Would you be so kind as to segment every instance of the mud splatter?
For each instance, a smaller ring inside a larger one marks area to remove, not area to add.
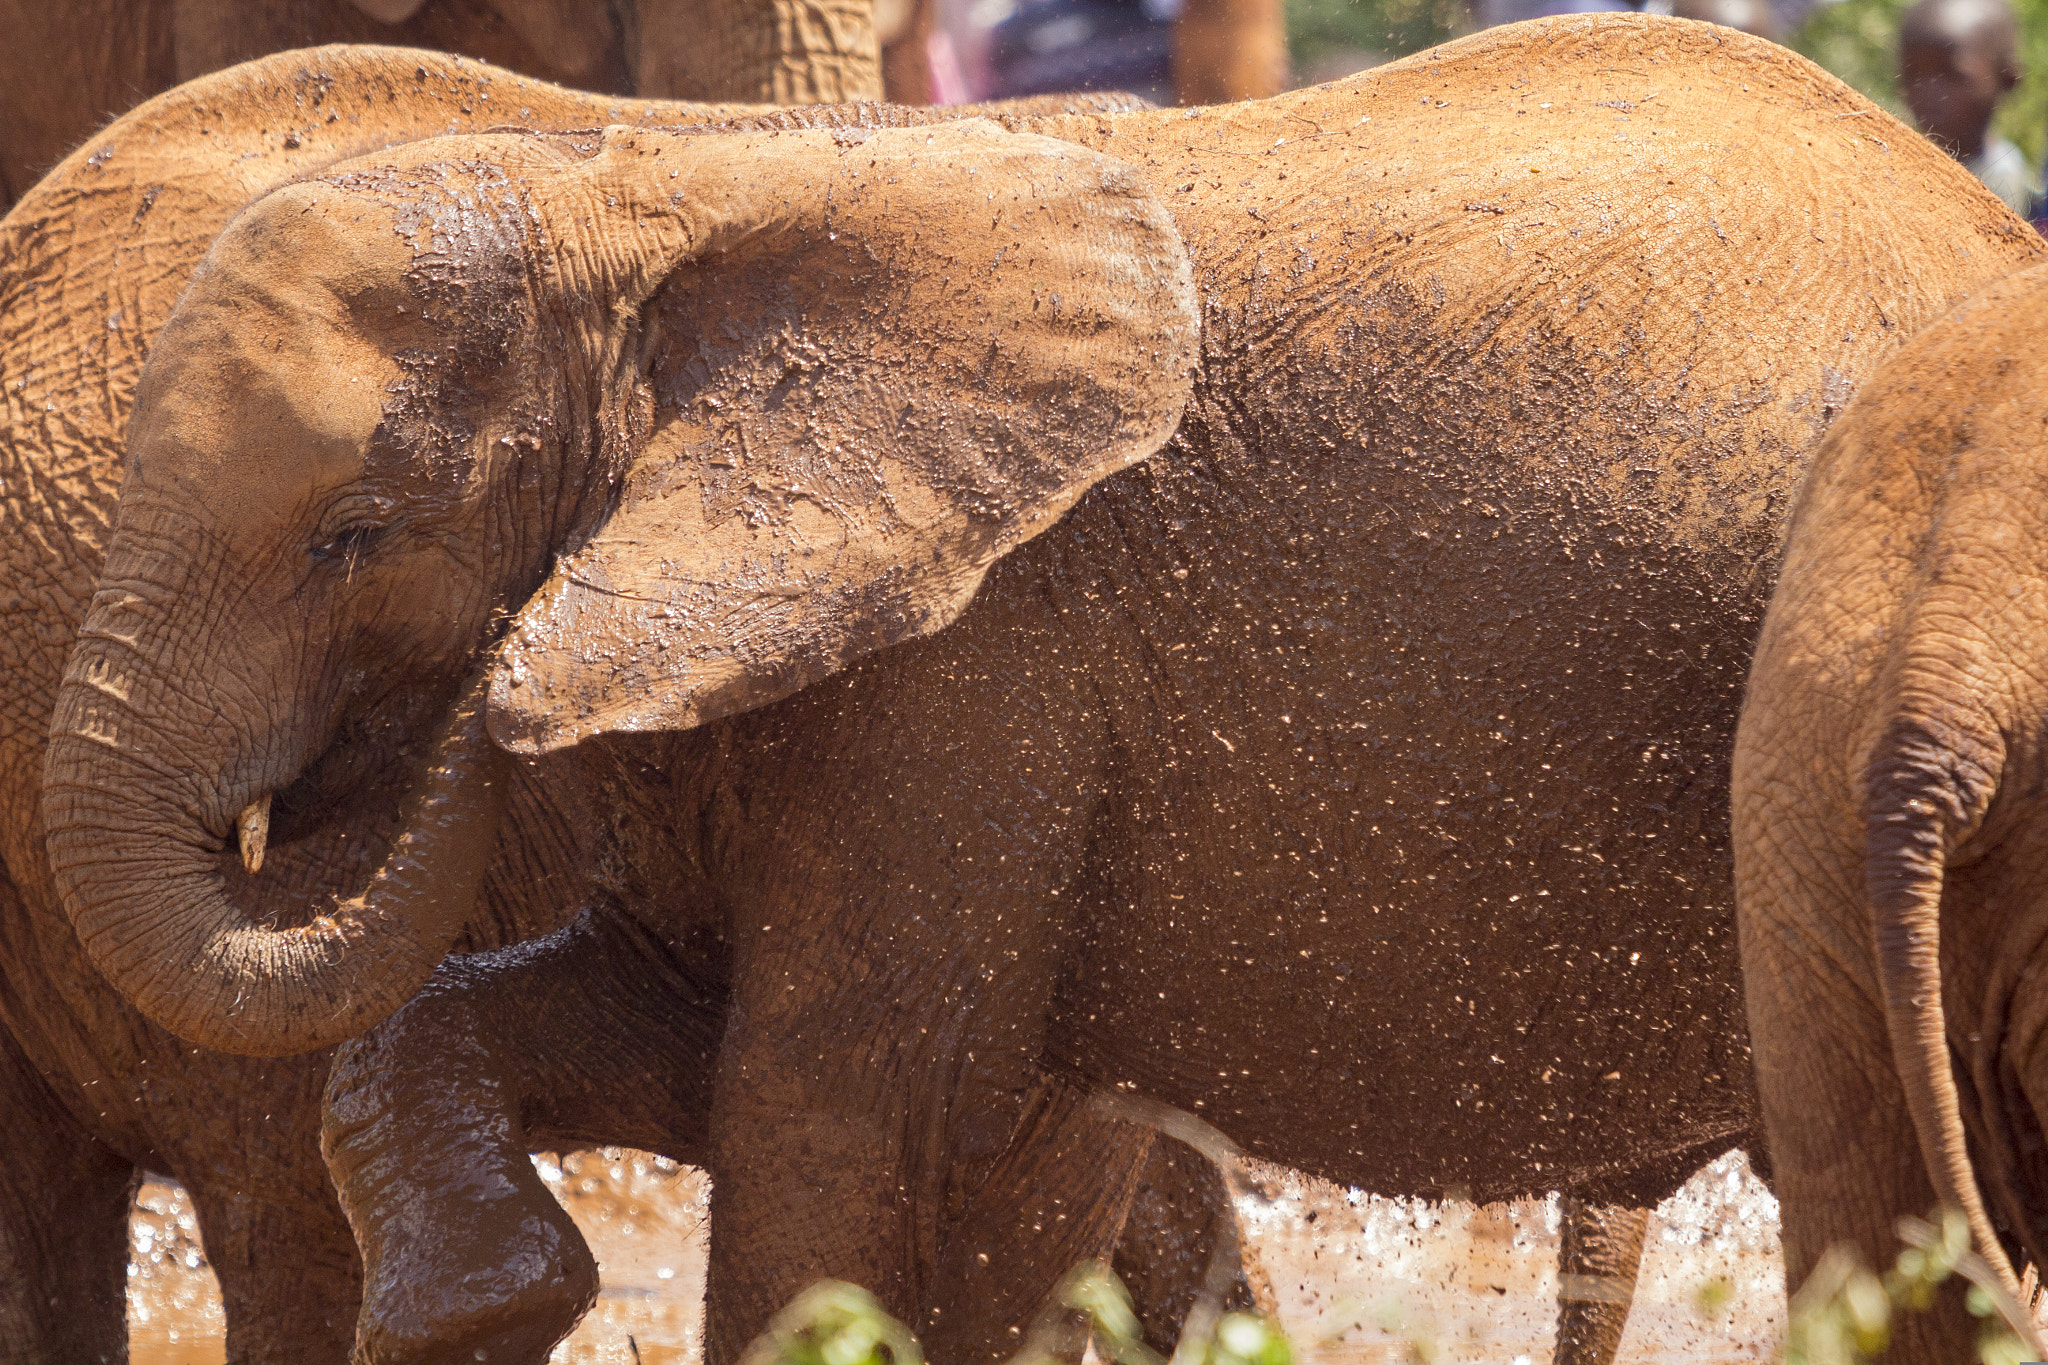
[[[1438,1347],[1440,1361],[1544,1365],[1552,1348],[1558,1217],[1554,1200],[1483,1206],[1380,1198],[1318,1181],[1282,1167],[1259,1165],[1254,1172],[1273,1202],[1244,1216],[1248,1242],[1268,1272],[1284,1323],[1312,1365],[1378,1365],[1403,1360],[1411,1341],[1425,1337]],[[595,1309],[552,1357],[553,1365],[626,1365],[636,1348],[644,1365],[695,1365],[700,1360],[709,1183],[699,1172],[639,1151],[604,1149],[534,1158],[599,1259],[605,1286]],[[1709,1165],[1656,1212],[1619,1365],[1718,1365],[1775,1358],[1785,1315],[1775,1202],[1736,1152]],[[221,1365],[225,1322],[183,1191],[173,1183],[146,1184],[134,1212],[129,1307],[132,1365]]]

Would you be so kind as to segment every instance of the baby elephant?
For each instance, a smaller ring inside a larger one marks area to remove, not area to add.
[[[51,722],[42,805],[52,879],[91,962],[145,1014],[195,1042],[275,1057],[348,1039],[385,1021],[435,973],[485,869],[501,765],[647,813],[608,872],[631,927],[664,944],[710,935],[731,961],[704,1131],[717,1191],[707,1308],[710,1359],[723,1363],[819,1273],[867,1284],[954,1361],[1010,1353],[926,1305],[988,1301],[1011,1232],[1110,1216],[1125,1196],[1113,1181],[1045,1224],[1018,1165],[1066,1127],[1060,1080],[1196,1112],[1257,1155],[1386,1194],[1575,1192],[1596,1202],[1649,1203],[1755,1128],[1729,885],[1725,761],[1781,516],[1820,424],[1904,337],[2044,248],[1953,163],[1784,50],[1699,25],[1626,17],[1486,34],[1348,84],[1231,109],[813,133],[772,127],[425,138],[298,181],[248,206],[208,252],[138,380],[118,523]],[[238,889],[356,793],[406,803],[376,875],[311,888],[305,923],[251,920]],[[423,776],[424,739],[477,677],[489,699]],[[602,955],[584,986],[622,1015],[679,1008],[635,993]]]
[[[1829,1246],[1845,1242],[1881,1266],[1899,1251],[1895,1220],[1945,1204],[1966,1210],[1980,1251],[2011,1285],[2011,1256],[2048,1254],[2048,1166],[2042,1159],[2048,1092],[2048,831],[2041,800],[2048,769],[2048,380],[2048,269],[2035,268],[1992,286],[1914,340],[1872,380],[1822,445],[1792,521],[1784,566],[1757,651],[1736,747],[1733,808],[1743,969],[1762,1099],[1782,1207],[1789,1283],[1795,1288]],[[1893,1360],[1966,1359],[1976,1330],[1958,1292],[1898,1325]]]

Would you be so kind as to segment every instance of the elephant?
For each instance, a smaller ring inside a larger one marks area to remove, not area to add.
[[[332,43],[378,43],[455,52],[527,75],[602,94],[682,100],[789,104],[879,100],[884,93],[869,0],[723,0],[695,3],[678,0],[79,0],[55,6],[39,0],[0,0],[0,29],[10,38],[0,86],[0,210],[21,196],[36,179],[114,115],[179,83],[273,52]]]
[[[2044,472],[2037,337],[2048,274],[2036,267],[1990,285],[1916,337],[1871,377],[1821,446],[1790,521],[1784,559],[1753,662],[1733,763],[1733,813],[1742,957],[1763,1109],[1778,1167],[1788,1284],[1798,1285],[1828,1248],[1842,1243],[1882,1267],[1900,1250],[1895,1221],[1943,1205],[1966,1212],[1976,1248],[2011,1290],[2017,1257],[2048,1265],[2042,1169],[2040,794],[2044,559],[2033,497]],[[1973,1350],[1977,1327],[1955,1292],[1895,1326],[1889,1360],[1954,1360]]]
[[[611,994],[604,935],[661,947],[708,941],[729,982],[703,1132],[717,1192],[708,1323],[721,1360],[815,1273],[867,1283],[951,1357],[1000,1354],[1005,1337],[928,1316],[930,1304],[1016,1294],[980,1256],[1049,1206],[1092,1231],[1130,1188],[1123,1162],[1087,1170],[1088,1087],[1138,1094],[1200,1116],[1255,1154],[1386,1193],[1550,1191],[1641,1206],[1758,1126],[1738,984],[1725,789],[1739,693],[1788,503],[1814,443],[1859,381],[1922,325],[2048,249],[1936,149],[1783,48],[1691,22],[1599,14],[1496,29],[1350,81],[1239,107],[824,133],[744,121],[721,132],[478,133],[396,147],[252,200],[211,249],[140,378],[118,523],[51,719],[42,805],[51,868],[88,959],[151,1020],[200,1044],[273,1057],[332,1044],[387,1019],[443,960],[511,777],[584,802],[602,818],[601,905],[527,958],[601,1038],[666,1006]],[[279,927],[239,905],[265,847],[322,838],[324,810],[401,801],[418,815]],[[325,1143],[357,1197],[384,1167],[377,1069],[335,1069]],[[484,970],[465,1037],[520,1067],[534,1005]],[[576,1275],[561,1246],[498,1244],[508,1281]],[[509,1148],[503,1108],[462,1138],[484,1168]],[[549,1215],[512,1187],[502,1229],[538,1239]],[[1072,1187],[1020,1177],[1046,1152]]]
[[[361,1294],[355,1245],[318,1152],[324,1055],[261,1062],[189,1047],[135,1013],[84,958],[49,875],[39,806],[44,749],[62,670],[112,531],[130,397],[148,347],[208,244],[252,197],[352,157],[449,129],[480,130],[515,114],[536,129],[590,127],[627,113],[655,125],[722,117],[748,107],[644,103],[581,95],[432,52],[338,48],[276,56],[195,81],[118,119],[25,196],[0,226],[0,503],[9,524],[0,644],[7,679],[0,686],[0,864],[0,1107],[15,1145],[0,1191],[0,1362],[124,1359],[128,1197],[139,1169],[166,1171],[187,1185],[224,1301],[231,1361],[341,1362],[349,1352]],[[558,927],[574,895],[555,886],[577,863],[541,792],[511,796],[521,842],[505,846],[462,946],[483,948]],[[276,887],[252,885],[250,905],[295,904],[347,861],[317,839],[300,851],[280,846]],[[864,106],[814,114],[854,126],[892,113]],[[1056,106],[1113,109],[1117,100],[1097,97]]]

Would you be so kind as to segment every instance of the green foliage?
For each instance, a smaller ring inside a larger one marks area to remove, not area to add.
[[[842,1282],[822,1281],[800,1294],[747,1350],[741,1365],[923,1365],[922,1347],[908,1328],[887,1314],[868,1292]],[[1092,1336],[1098,1357],[1124,1365],[1166,1365],[1144,1343],[1130,1297],[1119,1279],[1101,1262],[1087,1262],[1068,1274],[1012,1365],[1049,1365],[1080,1360],[1083,1341]],[[1253,1314],[1227,1313],[1215,1318],[1213,1306],[1205,1316],[1199,1309],[1190,1317],[1189,1333],[1176,1350],[1171,1365],[1293,1365],[1292,1346],[1276,1326]],[[1200,1322],[1206,1317],[1214,1329],[1206,1332]]]
[[[1384,1333],[1401,1340],[1404,1365],[1436,1365],[1441,1353],[1435,1334],[1425,1327],[1410,1325],[1405,1308],[1397,1302],[1391,1300],[1381,1304],[1374,1316],[1375,1325]]]
[[[767,1331],[749,1346],[742,1365],[922,1365],[922,1349],[909,1329],[888,1315],[867,1292],[844,1282],[821,1281],[803,1292],[773,1319]]]
[[[1244,1313],[1228,1313],[1220,1320],[1207,1357],[1208,1365],[1293,1365],[1292,1349],[1286,1336],[1262,1317]]]
[[[1911,119],[1898,92],[1896,43],[1899,19],[1912,0],[1843,0],[1817,9],[1790,43],[1794,48],[1911,124]],[[2048,0],[2010,0],[2021,27],[2021,60],[2028,74],[2017,89],[2002,103],[1994,119],[1995,130],[2018,145],[2031,165],[2039,165],[2048,136]]]
[[[1448,40],[1468,25],[1464,0],[1286,0],[1286,23],[1291,51],[1297,66],[1335,49],[1356,49],[1398,57]]]
[[[1981,1365],[2017,1365],[2027,1357],[2020,1339],[1999,1320],[2000,1307],[1989,1286],[1989,1268],[1971,1252],[1968,1222],[1957,1210],[1944,1210],[1936,1228],[1912,1219],[1901,1221],[1901,1233],[1909,1242],[1882,1279],[1863,1266],[1850,1248],[1834,1246],[1823,1257],[1793,1300],[1785,1354],[1786,1365],[1862,1365],[1880,1355],[1888,1344],[1895,1314],[1907,1311],[1926,1311],[1934,1302],[1938,1286],[1959,1272],[1971,1278],[1966,1304],[1974,1316],[1987,1320],[1977,1348]]]
[[[1286,0],[1286,22],[1291,52],[1298,68],[1329,52],[1347,49],[1402,56],[1451,39],[1470,25],[1465,0]],[[1898,92],[1896,40],[1900,16],[1913,0],[1844,0],[1819,6],[1789,44],[1908,123],[1912,121]],[[1996,130],[2019,146],[2031,165],[2038,165],[2048,145],[2048,0],[2011,0],[2022,30],[2021,57],[2027,76],[2001,105],[1995,119]]]

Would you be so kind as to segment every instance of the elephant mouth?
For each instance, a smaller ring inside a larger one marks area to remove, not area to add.
[[[430,744],[410,726],[389,717],[374,717],[346,727],[294,779],[268,794],[267,827],[260,839],[261,857],[252,868],[246,829],[231,828],[222,835],[219,855],[227,895],[253,919],[276,928],[297,927],[328,911],[337,902],[360,895],[403,831],[406,795],[414,789],[429,758]],[[258,793],[243,817],[263,804],[264,793]]]

